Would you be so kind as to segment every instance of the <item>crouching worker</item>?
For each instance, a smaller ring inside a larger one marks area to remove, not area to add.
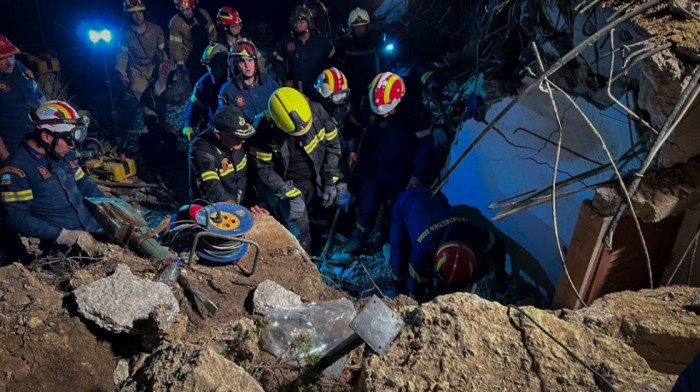
[[[6,221],[10,228],[26,236],[40,238],[45,246],[58,245],[73,246],[81,236],[99,231],[100,227],[83,204],[83,197],[105,197],[97,187],[85,174],[78,164],[73,148],[76,142],[83,141],[87,133],[88,118],[79,116],[76,110],[63,101],[50,101],[41,105],[30,114],[34,130],[8,160],[0,171],[0,197],[6,216]]]
[[[190,200],[202,199],[210,203],[225,202],[240,204],[245,200],[248,183],[249,167],[248,156],[244,147],[244,141],[255,135],[255,129],[246,122],[240,110],[233,106],[224,106],[215,112],[213,125],[194,139],[190,146],[189,153]],[[254,205],[251,209],[252,215],[263,214],[268,215],[267,211]]]
[[[420,302],[427,301],[440,294],[461,291],[469,284],[477,281],[494,269],[500,279],[505,275],[505,248],[503,240],[484,228],[478,227],[469,221],[459,208],[450,206],[445,196],[441,193],[432,198],[430,188],[419,188],[402,192],[393,208],[391,226],[391,262],[392,272],[397,290],[403,294],[409,294]]]

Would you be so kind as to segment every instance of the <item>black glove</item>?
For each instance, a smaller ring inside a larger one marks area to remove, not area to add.
[[[301,196],[300,196],[289,199],[290,211],[290,215],[289,217],[290,221],[298,220],[302,218],[305,212],[306,208],[304,201]]]
[[[322,199],[323,199],[322,205],[324,208],[328,208],[332,206],[334,204],[337,193],[336,186],[334,185],[326,185],[323,189]]]

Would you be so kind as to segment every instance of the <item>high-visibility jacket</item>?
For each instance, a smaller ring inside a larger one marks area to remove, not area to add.
[[[33,149],[25,141],[8,160],[0,172],[0,199],[6,214],[6,222],[14,230],[27,236],[50,240],[55,240],[63,229],[98,232],[101,228],[83,204],[83,197],[104,197],[104,195],[81,169],[73,152],[69,152],[65,157],[59,160],[51,159]]]
[[[169,44],[172,60],[179,64],[183,64],[187,62],[191,56],[201,57],[207,42],[194,42],[193,35],[193,30],[204,29],[203,33],[207,35],[209,43],[216,42],[217,36],[215,26],[209,13],[205,10],[201,8],[194,8],[194,15],[190,24],[178,13],[169,21]],[[203,45],[200,52],[193,52],[193,50],[201,49],[195,47],[195,44]]]
[[[218,144],[210,128],[191,142],[189,150],[189,164],[190,200],[201,198],[213,203],[219,202],[232,201],[239,203],[244,199],[247,184],[248,166],[248,156],[244,148],[237,150],[226,150]]]
[[[341,153],[337,127],[335,122],[319,103],[311,101],[310,105],[314,123],[306,134],[294,138],[310,159],[316,177],[311,179],[318,186],[334,185],[342,177],[338,165]],[[280,198],[287,198],[301,196],[301,191],[294,186],[292,182],[287,180],[286,176],[290,161],[289,136],[278,129],[263,129],[258,131],[254,144],[251,148],[251,154],[255,159],[259,180]]]
[[[26,135],[32,132],[34,128],[30,120],[29,113],[45,101],[44,95],[38,87],[31,71],[18,61],[15,61],[13,72],[9,74],[0,74],[0,137],[11,154],[20,146]]]

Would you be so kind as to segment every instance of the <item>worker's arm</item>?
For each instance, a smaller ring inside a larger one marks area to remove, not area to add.
[[[199,125],[202,115],[205,109],[204,105],[200,98],[201,94],[202,88],[201,82],[198,81],[195,85],[191,96],[188,102],[187,108],[184,121],[184,128],[196,126],[194,125]]]
[[[166,62],[168,61],[168,57],[166,52],[165,49],[165,36],[163,30],[158,26],[156,26],[157,30],[157,56],[159,60],[161,63]]]
[[[205,20],[206,20],[206,27],[209,35],[209,39],[210,43],[214,43],[217,42],[217,34],[215,26],[210,15],[207,11],[202,8],[199,8],[203,15]]]
[[[228,91],[228,90],[233,87],[229,87],[233,81],[234,80],[230,80],[225,83],[222,86],[219,93],[218,98],[218,106],[219,108],[230,105],[230,101]]]
[[[61,234],[61,228],[53,226],[31,214],[31,203],[33,199],[33,194],[28,175],[18,168],[9,166],[0,170],[0,178],[2,178],[2,185],[0,185],[0,201],[5,212],[5,220],[10,228],[29,237],[36,237],[41,239],[54,240]]]
[[[117,54],[116,69],[122,79],[127,78],[128,72],[129,56],[128,39],[128,35],[131,34],[131,30],[123,29],[120,34],[120,44]]]
[[[259,181],[269,188],[276,196],[282,199],[300,196],[301,192],[291,182],[285,182],[278,173],[274,170],[273,151],[269,146],[264,146],[262,143],[257,146],[250,148],[250,154],[254,157]]]
[[[185,62],[183,50],[183,37],[181,31],[178,29],[177,24],[178,17],[177,16],[172,19],[171,20],[169,28],[169,43],[171,55],[172,60],[178,65],[184,65]]]
[[[191,172],[194,176],[202,197],[212,203],[231,201],[235,201],[236,197],[227,192],[222,183],[218,171],[218,163],[216,157],[209,151],[195,142],[190,146],[189,155],[189,163],[193,169]]]
[[[325,151],[325,155],[323,164],[321,170],[321,176],[324,183],[323,185],[333,185],[343,177],[339,168],[339,163],[341,155],[341,146],[336,123],[326,112],[321,109],[324,121],[325,135],[324,133]]]
[[[414,133],[416,140],[416,150],[415,154],[413,175],[419,178],[423,179],[429,176],[430,160],[433,148],[432,125],[427,115],[421,115],[421,117],[416,119],[415,124]]]

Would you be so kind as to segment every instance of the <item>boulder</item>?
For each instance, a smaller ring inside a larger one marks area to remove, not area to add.
[[[280,285],[270,280],[266,280],[258,285],[253,296],[253,311],[264,316],[270,311],[278,307],[291,307],[303,304],[302,303],[300,296],[286,289]]]
[[[127,333],[144,334],[147,330],[149,316],[157,309],[160,329],[167,328],[175,319],[179,311],[178,303],[169,287],[165,284],[135,277],[126,265],[120,264],[112,275],[76,289],[74,293],[80,314],[87,319],[93,321],[100,327],[114,333]]]
[[[263,392],[262,388],[255,379],[239,366],[218,354],[210,347],[206,347],[185,343],[174,345],[165,345],[148,358],[144,366],[118,388],[116,392],[159,391],[178,391],[201,392],[219,391],[254,392]]]

